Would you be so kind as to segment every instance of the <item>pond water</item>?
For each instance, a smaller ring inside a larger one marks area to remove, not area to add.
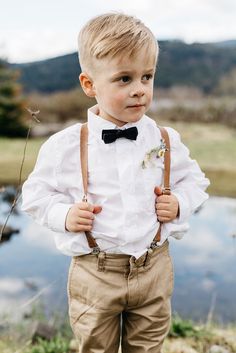
[[[215,321],[227,323],[236,321],[236,307],[235,303],[236,293],[236,237],[236,199],[211,197],[199,212],[191,217],[190,223],[191,229],[181,241],[170,238],[170,247],[175,269],[175,288],[172,303],[173,311],[183,317],[206,322],[210,311]],[[19,234],[14,234],[9,240],[0,244],[0,316],[7,313],[11,315],[22,314],[30,310],[32,303],[42,303],[48,312],[67,311],[67,303],[66,284],[70,258],[59,253],[54,244],[52,232],[37,225],[31,219],[16,208],[16,212],[10,217],[9,225],[20,230]],[[9,199],[13,188],[6,188],[6,193],[0,193],[0,225],[4,222],[10,206]]]

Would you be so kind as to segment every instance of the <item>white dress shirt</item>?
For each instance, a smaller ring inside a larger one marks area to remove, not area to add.
[[[121,138],[110,144],[105,144],[101,137],[103,129],[114,129],[118,128],[115,124],[96,115],[99,107],[95,106],[88,110],[88,128],[89,132],[88,145],[88,202],[102,206],[102,211],[96,215],[93,224],[92,234],[103,251],[114,253],[123,253],[132,255],[138,258],[146,251],[153,239],[158,229],[159,225],[155,211],[155,200],[154,187],[162,185],[163,175],[163,158],[154,158],[143,168],[141,164],[150,150],[159,146],[161,137],[160,132],[155,122],[145,115],[138,122],[125,124],[121,129],[136,126],[138,130],[138,135],[136,140]],[[41,147],[34,170],[23,185],[22,192],[23,200],[21,209],[34,218],[36,222],[54,231],[56,246],[62,253],[72,256],[79,255],[91,252],[84,232],[74,233],[65,230],[66,215],[73,204],[82,200],[83,192],[80,159],[80,134],[81,124],[78,123],[51,136]],[[170,180],[172,192],[178,198],[180,211],[179,218],[162,225],[160,246],[169,235],[180,239],[188,229],[188,218],[208,197],[204,190],[210,184],[196,162],[189,157],[189,149],[181,142],[179,134],[173,128],[167,128],[169,134],[171,147],[171,173]]]

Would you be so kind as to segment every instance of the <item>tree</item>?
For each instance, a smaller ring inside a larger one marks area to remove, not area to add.
[[[0,59],[0,136],[13,137],[21,137],[26,135],[27,129],[23,122],[22,117],[24,109],[24,101],[21,94],[21,87],[17,81],[19,73],[10,69],[7,63]]]

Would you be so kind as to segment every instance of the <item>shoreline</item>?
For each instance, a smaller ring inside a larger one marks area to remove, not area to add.
[[[207,191],[210,196],[227,197],[232,198],[236,198],[236,182],[235,184],[236,176],[236,170],[214,169],[207,169],[202,168],[202,170],[206,175],[209,179],[211,183]],[[2,166],[1,160],[0,163],[0,188],[9,186],[18,187],[19,177],[14,175],[16,174],[5,176],[7,175],[3,172],[6,166]],[[34,166],[27,163],[24,167],[21,184],[22,185],[27,178],[31,171]],[[10,172],[13,168],[10,164],[9,168]]]
[[[160,121],[161,125],[166,126],[170,126],[180,133],[182,141],[190,149],[190,157],[197,162],[202,170],[210,180],[211,184],[207,190],[210,196],[218,196],[236,198],[236,168],[235,164],[236,156],[236,130],[221,124],[212,123],[212,124],[193,122],[188,123],[181,121]],[[2,152],[0,156],[0,187],[9,185],[18,186],[20,170],[23,157],[23,153],[26,139],[22,138],[10,138],[0,137],[0,151]],[[40,147],[49,137],[35,137],[28,140],[25,158],[22,173],[22,178],[21,183],[23,183],[31,172],[35,164]]]

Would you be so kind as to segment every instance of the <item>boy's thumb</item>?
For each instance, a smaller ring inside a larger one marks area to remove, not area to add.
[[[94,205],[93,213],[96,214],[100,213],[102,211],[102,207],[98,205]]]
[[[161,196],[162,195],[162,191],[161,187],[157,186],[154,188],[154,192],[157,196]]]

